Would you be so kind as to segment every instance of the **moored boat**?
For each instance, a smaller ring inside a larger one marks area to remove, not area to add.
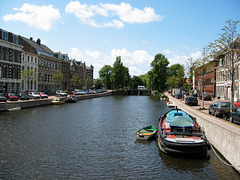
[[[54,98],[53,98],[51,103],[55,105],[57,105],[64,104],[66,100],[66,98],[64,97],[56,97]]]
[[[167,106],[170,107],[175,108],[176,106],[176,104],[175,103],[171,101],[167,101]]]
[[[139,130],[135,133],[136,138],[139,139],[144,140],[148,140],[154,138],[156,136],[157,130],[154,126],[149,126],[145,127]]]
[[[77,100],[76,95],[71,94],[67,96],[67,98],[66,102],[71,103],[77,102]]]
[[[162,95],[160,99],[162,101],[168,101],[169,99],[169,97],[165,95]]]
[[[210,148],[210,145],[205,136],[203,131],[202,131],[195,118],[180,109],[175,108],[171,110],[165,114],[160,117],[158,128],[158,143],[159,149],[163,152],[171,155],[189,157],[194,157],[194,158],[207,156],[207,152]]]

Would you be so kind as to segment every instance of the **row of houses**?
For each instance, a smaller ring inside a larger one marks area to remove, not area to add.
[[[212,61],[208,63],[205,69],[205,73],[202,73],[203,72],[201,68],[201,67],[196,70],[193,77],[193,88],[195,92],[200,93],[202,92],[203,74],[204,74],[204,93],[212,95],[212,96],[220,99],[229,100],[231,99],[231,93],[232,73],[230,69],[229,69],[233,64],[235,68],[234,75],[233,90],[234,96],[234,101],[236,101],[240,99],[240,82],[239,84],[240,76],[240,53],[239,51],[235,51],[233,55],[235,60],[234,65],[231,61],[230,63],[229,53],[220,56]],[[239,43],[237,49],[239,50],[240,48]]]
[[[12,33],[2,29],[0,29],[0,92],[7,91],[11,92],[30,91],[46,91],[50,93],[54,93],[57,88],[65,90],[69,90],[74,88],[78,88],[80,89],[84,88],[86,79],[93,80],[93,71],[94,67],[92,65],[86,66],[85,62],[74,60],[76,59],[70,59],[67,54],[63,54],[59,52],[54,52],[49,48],[46,45],[42,44],[40,38],[35,41],[30,37],[29,39]],[[60,71],[63,75],[63,79],[58,86],[52,82],[52,78],[56,71]],[[79,76],[80,80],[77,86],[72,84],[71,80],[74,74]]]

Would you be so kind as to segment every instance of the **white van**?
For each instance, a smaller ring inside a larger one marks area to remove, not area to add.
[[[138,86],[138,90],[146,90],[148,89],[144,86]]]

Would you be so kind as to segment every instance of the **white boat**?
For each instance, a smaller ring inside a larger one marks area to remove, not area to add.
[[[170,107],[175,108],[176,106],[176,104],[175,103],[171,101],[167,101],[167,106]]]
[[[57,105],[64,104],[66,101],[66,97],[57,97],[53,98],[51,103],[55,105]]]
[[[12,111],[21,110],[21,107],[16,107],[8,109],[8,111]]]

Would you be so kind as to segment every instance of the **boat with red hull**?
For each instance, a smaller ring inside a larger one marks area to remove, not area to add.
[[[195,118],[180,109],[175,108],[171,110],[165,114],[161,116],[159,120],[158,131],[158,145],[160,150],[165,153],[176,156],[191,157],[206,157],[208,153],[207,153],[210,148],[210,144],[206,138],[204,132],[202,131]]]

